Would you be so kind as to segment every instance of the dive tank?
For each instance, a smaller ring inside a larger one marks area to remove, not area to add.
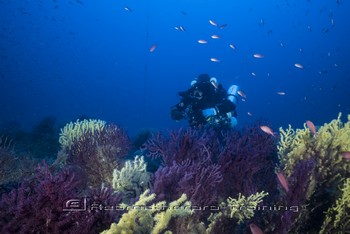
[[[240,86],[235,85],[231,85],[228,90],[227,93],[227,99],[229,100],[236,105],[237,105],[238,99],[238,92],[240,88],[238,87]]]

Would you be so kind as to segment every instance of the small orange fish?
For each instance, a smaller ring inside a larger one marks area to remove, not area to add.
[[[274,132],[273,131],[270,127],[266,126],[260,126],[260,129],[266,133],[270,135],[274,136]]]
[[[278,172],[277,175],[279,181],[282,186],[285,190],[287,193],[289,190],[288,183],[283,173],[282,172]]]
[[[241,97],[246,99],[247,97],[245,93],[243,91],[239,90],[237,92],[240,97],[241,95]]]
[[[347,152],[342,152],[341,154],[344,159],[350,160],[350,151],[345,151]]]
[[[150,52],[154,52],[157,47],[157,44],[155,44],[151,46],[149,50]]]
[[[305,67],[303,65],[299,63],[295,63],[294,66],[300,69],[303,69]]]
[[[316,131],[317,133],[316,128],[312,121],[307,120],[306,123],[307,126],[313,135],[316,135]]]
[[[264,55],[262,54],[257,53],[252,56],[255,58],[264,58]]]
[[[198,40],[197,42],[201,44],[205,44],[208,43],[206,40],[202,39]]]
[[[211,58],[209,59],[213,62],[220,62],[220,60],[216,58]]]
[[[252,222],[249,226],[252,233],[253,234],[263,234],[263,231],[255,224],[253,223]]]
[[[218,26],[218,24],[212,20],[209,20],[209,23],[214,26]]]
[[[221,36],[215,34],[210,37],[214,39],[219,39],[220,37]]]

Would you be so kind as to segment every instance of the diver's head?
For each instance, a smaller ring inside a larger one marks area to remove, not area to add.
[[[196,81],[200,83],[203,82],[209,82],[210,80],[210,76],[207,74],[200,74],[196,79]]]
[[[200,74],[196,79],[191,81],[191,86],[195,85],[197,83],[203,83],[210,82],[210,78],[211,79],[209,75],[205,73],[204,74]]]

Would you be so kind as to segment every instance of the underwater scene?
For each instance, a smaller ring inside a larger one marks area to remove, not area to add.
[[[0,0],[0,233],[53,233],[188,234],[219,234],[350,233],[350,31],[349,22],[350,2],[345,0],[244,0]]]

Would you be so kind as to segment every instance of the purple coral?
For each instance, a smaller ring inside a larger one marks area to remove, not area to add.
[[[143,149],[146,154],[153,158],[162,158],[164,165],[154,173],[153,190],[161,200],[172,201],[181,195],[181,193],[186,193],[193,205],[201,207],[218,205],[228,197],[234,197],[241,193],[248,196],[258,191],[277,192],[277,184],[275,183],[274,162],[276,155],[276,150],[275,139],[271,136],[264,134],[256,125],[241,132],[232,129],[224,132],[217,132],[212,129],[200,130],[189,129],[170,133],[169,138],[160,133],[154,136],[145,144]],[[200,219],[205,218],[209,212],[196,212]]]
[[[275,144],[275,140],[272,136],[262,133],[257,126],[253,126],[242,131],[242,133],[235,131],[229,131],[225,133],[223,143],[223,149],[220,154],[218,163],[221,167],[223,178],[226,184],[222,184],[221,193],[224,197],[238,195],[239,192],[247,196],[258,191],[273,191],[276,189],[276,185],[268,181],[274,181],[274,160],[277,154]]]
[[[126,156],[130,148],[130,141],[126,133],[120,128],[114,125],[108,125],[101,131],[88,131],[80,138],[74,141],[72,147],[68,151],[67,163],[77,169],[82,175],[80,176],[87,179],[87,184],[96,188],[100,187],[102,183],[106,183],[107,185],[111,185],[113,171],[117,166],[121,159]]]
[[[182,193],[186,193],[188,197],[192,202],[192,204],[197,206],[212,205],[216,204],[217,200],[217,195],[214,188],[222,181],[222,176],[220,172],[220,167],[209,162],[204,161],[200,163],[196,162],[196,163],[187,160],[180,164],[173,162],[173,165],[159,168],[155,175],[153,190],[157,195],[158,199],[170,201],[177,199]],[[209,193],[206,191],[212,191]]]
[[[197,159],[201,160],[202,158],[208,156],[204,153],[208,153],[206,149],[206,145],[208,138],[205,131],[204,133],[194,129],[190,128],[185,130],[181,129],[178,131],[173,131],[169,132],[169,138],[160,133],[154,135],[144,144],[143,149],[147,156],[153,158],[161,158],[164,164],[169,166],[172,165],[173,161],[179,163],[188,159],[197,160]]]
[[[34,232],[41,233],[57,233],[66,231],[67,226],[74,226],[74,221],[70,215],[66,216],[62,213],[63,203],[65,200],[76,196],[75,188],[78,183],[72,174],[67,170],[62,171],[56,175],[53,175],[49,170],[47,165],[43,163],[43,166],[39,167],[35,179],[32,181],[23,182],[19,188],[13,190],[8,194],[3,194],[0,204],[0,225],[2,233],[30,233]]]
[[[298,212],[292,209],[288,209],[281,214],[281,217],[277,218],[278,222],[275,222],[276,227],[275,232],[278,233],[288,233],[292,231],[294,233],[308,233],[308,231],[302,230],[296,230],[301,227],[305,228],[304,227],[307,219],[307,215],[308,211],[305,209],[308,202],[306,197],[311,180],[311,175],[314,174],[314,171],[316,163],[313,159],[309,159],[298,162],[295,167],[291,175],[288,180],[290,182],[289,186],[289,190],[280,202],[282,206],[289,207],[298,207]]]
[[[80,212],[64,211],[64,205],[67,200],[74,199],[84,195],[79,193],[75,187],[80,183],[69,170],[62,170],[55,174],[51,172],[46,164],[39,167],[34,179],[22,183],[20,187],[11,191],[9,194],[4,194],[0,201],[0,233],[84,233],[99,232],[109,227],[110,223],[117,215],[116,211],[106,212],[108,211],[84,211]],[[118,195],[115,195],[111,189],[103,189],[98,192],[89,191],[91,201],[99,201],[110,202],[114,205],[119,203],[121,200]]]

